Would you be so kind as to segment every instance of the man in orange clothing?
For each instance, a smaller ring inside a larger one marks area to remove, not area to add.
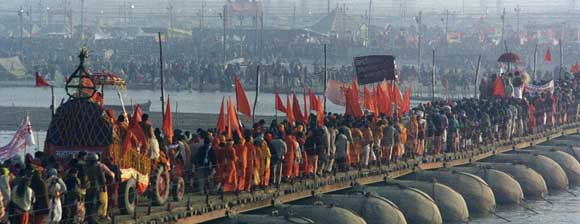
[[[285,141],[287,148],[286,154],[284,156],[283,177],[287,180],[289,180],[295,176],[294,170],[296,157],[296,152],[298,148],[298,143],[292,133],[288,133],[285,138]]]
[[[224,192],[233,192],[237,191],[238,182],[237,169],[236,165],[238,160],[235,150],[233,146],[234,141],[229,140],[225,143],[224,143],[222,148],[225,161],[224,166],[224,171],[225,171],[224,175],[223,188]]]
[[[254,145],[257,151],[257,155],[258,159],[256,160],[261,164],[257,168],[259,176],[259,181],[260,181],[259,185],[264,188],[269,186],[270,178],[270,169],[271,153],[267,143],[263,138],[259,136],[254,141]]]
[[[237,189],[238,191],[242,191],[245,189],[246,185],[246,180],[248,161],[247,149],[245,145],[245,141],[244,139],[239,137],[238,135],[234,134],[234,143],[235,153],[237,157],[237,169],[238,185]]]
[[[255,180],[256,178],[256,171],[259,167],[259,163],[257,160],[257,153],[253,143],[253,139],[249,130],[244,134],[246,139],[245,143],[245,147],[247,152],[247,165],[245,174],[245,183],[244,190],[251,192],[252,186],[257,185]]]
[[[226,140],[225,136],[222,135],[218,137],[213,139],[212,144],[212,148],[216,157],[216,171],[214,179],[217,189],[221,189],[223,186],[225,173],[226,159],[224,151],[225,141]]]

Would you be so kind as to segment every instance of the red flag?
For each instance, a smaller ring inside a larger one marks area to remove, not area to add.
[[[122,148],[123,150],[123,154],[131,147],[133,138],[134,137],[139,142],[135,142],[137,146],[138,145],[147,146],[148,143],[147,138],[144,133],[143,130],[139,124],[141,119],[141,114],[134,112],[132,117],[129,122],[128,132],[125,137]]]
[[[226,121],[224,109],[224,98],[226,97],[222,97],[222,99],[219,116],[218,115],[217,128],[219,132],[218,134],[220,134],[226,131]]]
[[[292,107],[294,115],[294,119],[297,121],[304,121],[304,116],[302,114],[300,107],[299,102],[296,95],[294,93],[293,96],[293,103]]]
[[[505,90],[503,82],[500,76],[497,76],[497,77],[494,84],[494,88],[493,95],[496,96],[505,97]]]
[[[306,125],[308,123],[310,112],[308,111],[307,102],[307,96],[305,87],[303,91],[303,95],[304,111],[303,121]]]
[[[50,86],[46,80],[44,78],[39,72],[36,72],[35,75],[35,86],[38,87],[46,87]]]
[[[310,109],[313,110],[317,111],[318,109],[318,104],[317,106],[318,101],[313,91],[312,90],[311,88],[309,91],[309,93]]]
[[[580,64],[577,62],[571,67],[570,72],[573,74],[575,74],[580,72]]]
[[[545,54],[544,59],[545,62],[551,62],[551,55],[550,48],[548,48]]]
[[[399,113],[399,116],[403,116],[401,115],[406,112],[410,112],[410,94],[412,86],[411,84],[405,91],[403,99],[403,105],[402,112]]]
[[[318,97],[316,105],[318,107],[316,111],[317,111],[317,121],[320,126],[323,126],[324,124],[324,116],[325,114],[323,106],[322,98],[320,97]]]
[[[285,112],[287,111],[279,95],[278,90],[276,90],[275,93],[275,108],[278,112],[279,111],[283,113],[287,113]]]
[[[142,121],[142,117],[144,113],[140,105],[138,104],[137,104],[134,109],[133,112],[135,121],[140,123]]]
[[[291,125],[294,123],[294,114],[292,104],[291,104],[289,95],[287,95],[287,108],[286,112],[288,120]]]
[[[243,137],[240,127],[240,125],[235,109],[233,105],[233,102],[229,102],[231,103],[228,103],[228,137],[232,137],[231,134],[232,131],[235,130],[239,137]],[[228,101],[232,101],[231,99]]]
[[[171,109],[170,97],[168,95],[167,100],[166,108],[165,112],[165,116],[163,120],[163,131],[168,140],[170,144],[172,144],[173,136],[174,136],[173,129],[173,123]]]
[[[235,89],[236,95],[237,111],[245,115],[249,120],[252,117],[251,112],[250,105],[248,99],[246,95],[243,87],[240,82],[239,78],[235,75]]]

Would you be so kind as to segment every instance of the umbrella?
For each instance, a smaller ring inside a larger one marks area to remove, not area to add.
[[[498,62],[502,62],[513,63],[519,64],[520,62],[520,56],[515,53],[510,52],[502,54],[499,58],[498,61]]]

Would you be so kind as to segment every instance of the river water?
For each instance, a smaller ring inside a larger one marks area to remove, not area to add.
[[[563,192],[549,195],[546,197],[552,204],[545,201],[527,201],[524,205],[540,214],[536,214],[520,207],[498,207],[497,214],[517,224],[540,223],[580,223],[580,197],[575,197],[568,193]],[[218,113],[222,96],[233,96],[233,93],[212,92],[208,93],[192,92],[177,92],[167,91],[171,98],[173,111],[197,113]],[[17,87],[19,88],[0,88],[0,106],[49,107],[51,98],[49,88]],[[128,90],[123,92],[125,104],[146,102],[148,100],[152,100],[151,111],[161,111],[158,91],[140,90]],[[274,94],[261,93],[256,109],[257,114],[264,115],[274,115]],[[43,144],[46,134],[45,130],[38,130],[34,129],[34,121],[32,121],[33,128],[38,145],[25,149],[27,153],[32,153],[43,148]],[[506,223],[508,222],[495,216],[488,216],[484,217],[474,217],[470,223]],[[15,132],[14,130],[2,130],[0,134],[0,147],[8,144]],[[105,91],[105,103],[116,104],[121,104],[113,88]],[[333,104],[329,101],[326,109],[331,112],[343,112],[345,108]],[[56,103],[66,96],[64,88],[55,88]],[[252,103],[255,92],[248,92],[248,97]],[[580,196],[580,189],[576,188],[571,191]],[[301,93],[298,98],[302,101]],[[285,95],[281,95],[285,101]]]
[[[172,110],[174,112],[201,113],[219,113],[222,97],[231,97],[235,101],[235,94],[230,92],[212,92],[182,91],[178,92],[170,91],[166,91],[166,95],[170,95]],[[49,107],[51,102],[51,95],[50,88],[19,87],[13,88],[0,88],[0,106]],[[131,103],[144,103],[152,100],[151,111],[161,111],[160,94],[158,90],[126,90],[121,92],[127,109]],[[274,94],[268,93],[260,93],[255,111],[257,115],[275,115],[275,107]],[[113,88],[105,88],[105,104],[121,105],[121,104],[116,92]],[[64,88],[55,88],[55,104],[59,104],[62,99],[68,99]],[[344,107],[336,105],[329,101],[327,103],[327,112],[333,112],[340,113],[344,112]],[[252,107],[255,96],[255,91],[247,91],[247,96]],[[302,91],[297,96],[301,104],[303,100]],[[285,105],[286,103],[286,94],[280,94]]]

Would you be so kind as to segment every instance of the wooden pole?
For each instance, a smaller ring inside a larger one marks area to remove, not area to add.
[[[535,45],[535,46],[533,58],[533,69],[532,78],[535,78],[536,76],[536,72],[537,56],[538,44]]]
[[[54,105],[55,101],[54,92],[54,86],[52,85],[50,85],[51,91],[51,118],[54,117],[54,109],[55,111]]]
[[[421,68],[422,60],[421,62],[422,48],[422,11],[419,11],[418,18],[417,16],[418,30],[418,46],[417,67],[418,74],[422,73],[421,72]]]
[[[223,59],[224,67],[227,60],[226,52],[227,36],[226,32],[227,14],[226,16],[227,10],[226,5],[224,5],[223,10],[223,50]]]
[[[436,71],[435,64],[435,49],[433,49],[432,54],[433,52],[432,61],[432,70],[431,74],[432,82],[432,100],[435,101],[435,69]]]
[[[323,94],[324,100],[324,111],[327,111],[327,99],[325,94],[327,90],[327,85],[328,79],[327,81],[328,76],[327,71],[327,46],[328,45],[324,44],[324,90]]]
[[[164,77],[163,68],[164,64],[163,59],[163,54],[162,45],[161,32],[158,33],[159,46],[159,50],[160,70],[160,75],[161,87],[160,85],[161,91],[161,95],[160,99],[161,103],[162,115],[163,121],[165,118],[165,109],[164,90]]]
[[[558,79],[561,79],[561,77],[563,70],[563,52],[562,39],[561,37],[559,41],[560,55],[560,66],[558,75]]]
[[[255,93],[256,91],[255,96],[254,103],[252,111],[252,126],[255,122],[255,120],[256,108],[258,100],[260,88],[260,65],[257,65],[256,78]]]
[[[482,57],[481,54],[478,56],[478,60],[475,73],[474,90],[474,98],[477,98],[478,82],[478,78],[480,69],[481,57]]]

